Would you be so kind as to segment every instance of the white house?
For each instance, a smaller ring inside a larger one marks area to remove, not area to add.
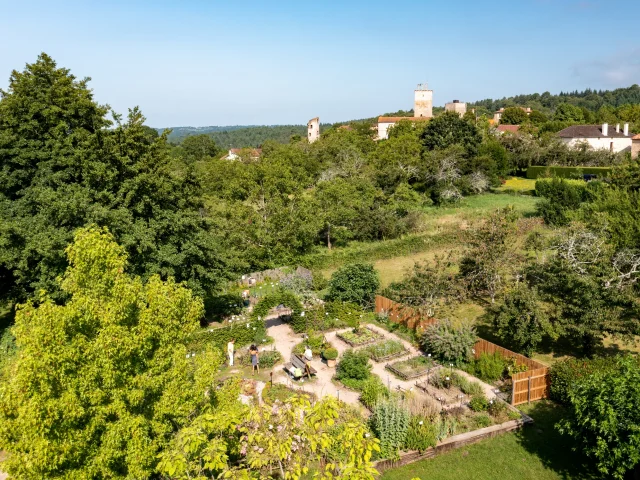
[[[231,148],[225,156],[221,157],[222,160],[238,160],[242,158],[248,158],[252,160],[256,160],[260,158],[263,149],[257,148],[243,148],[245,149],[237,148]]]
[[[622,130],[619,123],[614,128],[605,123],[601,125],[577,125],[571,126],[560,131],[558,135],[564,143],[570,146],[575,147],[586,142],[592,149],[606,149],[613,153],[631,151],[632,143],[632,135],[629,134],[629,124],[625,123]]]
[[[430,119],[427,117],[379,117],[377,127],[378,135],[377,139],[380,140],[384,139],[388,139],[388,130],[398,122],[401,121],[412,121],[410,122],[426,121]]]

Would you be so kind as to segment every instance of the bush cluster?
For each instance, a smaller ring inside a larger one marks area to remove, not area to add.
[[[268,350],[264,351],[259,351],[259,361],[260,367],[268,369],[273,367],[276,364],[282,360],[282,355],[276,350]],[[244,366],[251,366],[251,356],[248,350],[244,350],[238,355],[237,359],[238,363]]]
[[[236,347],[248,345],[253,343],[262,344],[264,339],[266,339],[266,327],[264,321],[252,320],[244,322],[239,321],[228,326],[218,327],[211,327],[198,330],[193,335],[189,344],[189,348],[195,352],[203,350],[208,345],[212,345],[225,351],[228,342],[232,339],[236,339]]]
[[[361,390],[364,381],[370,378],[371,374],[371,366],[368,362],[368,355],[364,352],[355,351],[350,349],[345,351],[340,361],[337,365],[335,378],[341,382],[347,387]]]
[[[378,273],[371,264],[357,263],[346,265],[340,268],[333,274],[329,283],[329,291],[327,297],[328,300],[349,302],[365,306],[369,306],[373,304],[379,285]]]
[[[384,400],[389,398],[390,392],[380,379],[379,377],[373,375],[362,383],[360,398],[360,401],[371,410],[379,400]]]
[[[436,358],[459,365],[466,361],[471,355],[473,347],[477,339],[476,333],[474,327],[467,323],[456,325],[449,318],[430,325],[426,328],[421,338],[421,342],[426,352],[430,353]]]
[[[581,178],[583,174],[591,174],[596,175],[600,179],[609,177],[613,168],[609,167],[577,167],[555,166],[532,166],[527,169],[526,177],[530,179],[536,179],[543,176],[552,176],[564,178]]]
[[[305,350],[307,345],[310,347],[314,355],[320,355],[324,349],[330,346],[325,340],[324,335],[320,334],[313,334],[308,336],[308,338],[297,344],[293,349],[293,353],[299,354],[303,354]]]
[[[489,407],[489,402],[484,394],[475,394],[471,399],[469,403],[470,409],[476,412],[481,412],[486,411]]]
[[[550,391],[550,397],[557,402],[565,404],[569,404],[569,392],[572,386],[579,382],[583,378],[588,377],[596,373],[603,373],[616,368],[616,361],[615,357],[599,357],[592,359],[568,359],[557,362],[553,364],[550,370],[550,378],[551,382]]]

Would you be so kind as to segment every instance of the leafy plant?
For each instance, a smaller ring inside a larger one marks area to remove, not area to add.
[[[372,429],[380,441],[380,453],[383,458],[396,458],[406,442],[410,419],[409,412],[395,399],[389,399],[387,400],[380,400],[375,404],[370,421]]]
[[[497,352],[490,354],[485,352],[481,354],[479,358],[470,363],[469,372],[470,373],[484,381],[491,383],[503,378],[503,377],[507,364],[503,357]]]
[[[336,360],[338,357],[338,350],[334,348],[327,348],[322,351],[322,355],[325,360]]]
[[[379,377],[372,375],[362,383],[360,398],[360,401],[369,408],[372,409],[378,401],[388,399],[390,395],[388,388],[383,384]]]
[[[434,447],[437,443],[437,432],[436,427],[432,421],[425,417],[417,416],[412,416],[410,420],[406,438],[405,448],[409,450],[416,450],[422,453],[431,447]]]
[[[615,357],[597,357],[593,359],[566,359],[554,363],[550,370],[550,397],[554,400],[560,403],[566,404],[570,402],[569,393],[573,385],[578,382],[593,375],[602,375],[618,366]]]
[[[320,355],[323,351],[323,350],[329,346],[325,341],[324,335],[320,334],[312,334],[305,339],[301,342],[294,346],[292,352],[298,354],[303,354],[307,345],[311,348],[313,355]]]
[[[380,334],[368,328],[356,327],[351,331],[342,332],[336,335],[340,338],[344,340],[351,345],[355,346],[367,344],[379,339],[383,337]]]
[[[473,411],[478,412],[486,411],[489,407],[489,402],[484,394],[476,394],[470,399],[469,406]]]
[[[341,359],[338,363],[336,370],[336,379],[341,381],[344,383],[345,380],[357,380],[361,381],[369,378],[371,374],[371,366],[368,362],[368,355],[364,352],[355,351],[350,349],[345,351]]]
[[[475,427],[479,429],[482,428],[488,427],[493,423],[491,419],[488,415],[484,414],[480,414],[473,417],[473,421],[475,425]]]
[[[491,402],[490,400],[487,410],[490,415],[494,417],[499,417],[507,412],[507,407],[506,403],[498,399],[493,399]]]
[[[459,364],[467,360],[470,356],[477,337],[473,326],[469,323],[455,324],[450,319],[446,319],[430,325],[425,329],[421,338],[421,342],[426,352],[433,354],[436,357],[448,362]]]
[[[401,341],[389,339],[375,344],[365,348],[365,350],[373,360],[380,361],[383,359],[398,355],[406,352],[406,348],[404,346]]]
[[[260,367],[268,369],[274,367],[275,363],[276,364],[282,360],[282,355],[276,350],[266,350],[259,352],[259,361]],[[251,366],[251,356],[248,350],[246,350],[239,354],[237,359],[238,363],[244,366]]]

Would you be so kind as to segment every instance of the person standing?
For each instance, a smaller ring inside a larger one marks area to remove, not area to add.
[[[259,373],[259,352],[257,346],[254,344],[252,344],[249,351],[251,357],[252,369],[252,376],[254,375],[256,371]]]
[[[235,339],[230,339],[227,346],[227,351],[229,359],[229,365],[231,368],[234,364],[234,349]]]

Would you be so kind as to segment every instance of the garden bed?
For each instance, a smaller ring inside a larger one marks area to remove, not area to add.
[[[274,403],[275,401],[279,401],[285,403],[291,399],[292,397],[297,395],[306,397],[310,402],[314,402],[316,398],[315,394],[290,388],[282,384],[273,384],[267,383],[262,391],[262,398],[265,403],[270,404]]]
[[[352,347],[357,347],[374,343],[383,338],[381,334],[368,327],[356,329],[349,331],[337,333],[336,336]]]
[[[364,349],[372,360],[379,362],[387,361],[407,354],[407,350],[400,341],[388,339],[382,342],[375,343]]]
[[[394,375],[403,380],[407,380],[420,377],[426,375],[437,365],[431,358],[420,355],[409,359],[396,362],[386,365],[385,368],[392,372]]]

